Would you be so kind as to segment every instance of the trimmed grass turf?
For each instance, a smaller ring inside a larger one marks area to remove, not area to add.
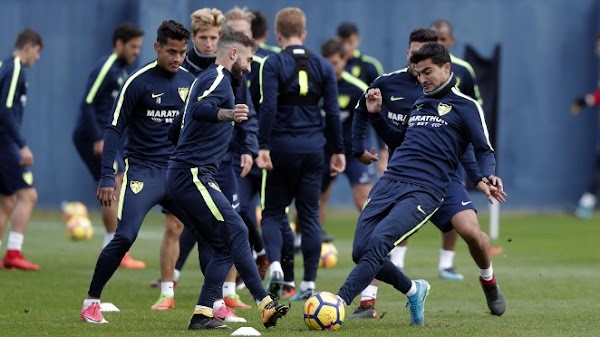
[[[507,311],[501,318],[489,315],[477,278],[477,271],[462,240],[457,247],[456,268],[465,275],[465,281],[443,281],[437,278],[437,266],[441,237],[436,228],[429,223],[410,240],[405,269],[411,278],[426,278],[433,287],[426,303],[426,324],[424,328],[410,327],[405,297],[387,285],[380,287],[376,309],[386,315],[380,320],[346,321],[338,332],[309,332],[302,320],[302,303],[293,303],[290,313],[273,328],[267,330],[262,326],[257,309],[237,312],[250,322],[229,324],[234,329],[243,326],[252,326],[267,336],[308,336],[320,333],[331,333],[355,336],[597,336],[600,329],[598,296],[600,268],[600,250],[597,239],[600,235],[597,217],[587,223],[566,215],[502,215],[500,237],[493,245],[503,247],[504,252],[493,259],[498,280],[507,300]],[[118,305],[122,312],[104,314],[110,324],[97,326],[79,321],[80,306],[87,290],[104,233],[98,214],[94,213],[92,218],[96,234],[90,242],[75,242],[67,240],[61,216],[58,212],[37,211],[26,236],[24,253],[28,258],[42,266],[42,272],[0,271],[0,336],[150,336],[183,335],[227,336],[234,330],[224,331],[190,332],[186,329],[202,282],[195,253],[189,257],[176,292],[176,309],[168,312],[154,312],[149,309],[159,295],[159,290],[148,288],[148,283],[159,276],[158,254],[162,230],[162,216],[157,212],[150,213],[132,250],[133,256],[146,260],[148,268],[142,271],[118,270],[105,289],[102,300]],[[335,235],[340,256],[337,268],[319,271],[318,290],[337,291],[353,265],[350,257],[352,237],[357,215],[355,211],[331,212],[326,229]],[[251,297],[246,289],[239,292],[245,302],[251,303]],[[301,277],[301,257],[297,256],[296,278]],[[487,216],[481,216],[482,226],[487,230]],[[353,305],[347,308],[347,315],[355,309]],[[2,255],[6,248],[5,235]]]

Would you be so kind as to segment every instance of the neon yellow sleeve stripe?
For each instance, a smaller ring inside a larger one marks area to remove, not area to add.
[[[180,129],[183,129],[185,123],[185,119],[189,104],[191,94],[188,94],[185,102],[183,115],[180,127]],[[189,93],[193,92],[194,86],[196,84],[197,80],[197,77],[192,83],[189,90]]]
[[[209,209],[216,220],[220,221],[224,221],[223,216],[211,196],[210,193],[198,177],[198,167],[190,169],[192,175],[194,184],[196,185],[200,193]]]
[[[265,193],[266,189],[267,177],[268,173],[266,169],[262,169],[261,189],[260,192],[260,201],[261,209],[264,210],[265,206],[265,197],[266,197]]]
[[[112,53],[108,58],[103,65],[98,74],[91,88],[86,97],[86,103],[89,104],[93,103],[93,101],[98,91],[108,72],[118,57],[116,53]]]
[[[6,103],[6,107],[10,109],[11,108],[13,107],[16,91],[16,90],[21,69],[21,65],[20,58],[15,56],[14,61],[14,68],[10,85]]]
[[[261,42],[260,47],[266,50],[273,51],[271,52],[279,53],[281,50],[281,48],[276,46],[269,45]]]
[[[362,56],[362,60],[373,65],[376,69],[378,74],[380,75],[384,73],[384,71],[383,67],[379,61],[373,57],[366,55],[363,54]]]
[[[475,82],[476,76],[475,72],[472,66],[466,61],[454,56],[454,55],[451,54],[451,63],[454,63],[460,65],[464,67],[468,70],[472,77],[474,82]]]
[[[113,119],[111,125],[116,126],[120,115],[125,93],[127,89],[134,79],[143,73],[157,66],[157,61],[154,61],[140,69],[127,79],[119,95],[117,105],[113,114]]]
[[[263,91],[263,71],[264,65],[268,56],[264,58],[264,59],[260,66],[259,71],[259,88],[260,98],[259,103],[263,103],[264,96]]]
[[[218,74],[216,78],[212,84],[209,89],[205,90],[202,96],[198,97],[196,101],[199,101],[206,97],[216,89],[224,77],[223,70],[223,66],[219,65],[216,69]]]
[[[263,63],[266,57],[262,57],[257,55],[253,55],[253,60],[251,61],[261,64]]]
[[[454,87],[451,90],[457,95],[459,96],[467,99],[475,104],[478,110],[479,115],[482,125],[483,130],[485,135],[488,146],[494,151],[494,150],[490,141],[489,132],[482,107],[481,106],[476,100],[461,92],[458,88]]]
[[[120,191],[120,194],[118,204],[118,208],[117,217],[120,221],[122,219],[122,215],[124,200],[125,192],[127,187],[128,181],[128,173],[129,167],[128,158],[125,158],[125,171],[123,175],[123,179]]]
[[[364,82],[360,80],[360,79],[353,76],[349,73],[343,70],[342,75],[342,79],[357,87],[362,91],[366,91],[367,90],[369,86]]]

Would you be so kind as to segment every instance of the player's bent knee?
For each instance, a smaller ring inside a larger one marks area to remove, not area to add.
[[[19,201],[28,203],[33,204],[37,203],[38,198],[38,194],[36,189],[32,187],[23,189],[17,191],[17,197]]]

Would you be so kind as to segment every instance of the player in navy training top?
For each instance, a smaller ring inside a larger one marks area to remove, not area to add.
[[[390,284],[407,296],[412,325],[424,326],[424,302],[431,286],[424,280],[412,281],[386,257],[392,247],[413,234],[425,224],[441,205],[451,180],[469,144],[473,146],[481,174],[483,192],[489,198],[494,197],[501,201],[505,198],[501,182],[495,175],[495,161],[483,113],[478,103],[454,88],[456,81],[451,72],[449,52],[439,43],[428,43],[412,55],[410,60],[424,89],[424,96],[416,101],[405,124],[388,139],[388,143],[400,144],[392,156],[387,170],[380,181],[375,185],[358,220],[353,251],[353,259],[357,264],[337,294],[348,304],[375,278]],[[381,118],[382,93],[377,89],[370,89],[367,95],[367,108],[377,120]],[[499,290],[494,282],[494,293],[498,295]]]
[[[474,207],[470,197],[460,180],[458,174],[454,174],[441,207],[430,219],[444,234],[455,228],[468,245],[472,256],[479,268],[480,276],[485,280],[490,280],[493,276],[489,238],[480,229]],[[398,120],[405,121],[409,113],[409,108],[394,110],[399,113],[395,115],[386,114],[386,108],[396,108],[393,101],[389,99],[391,93],[401,93],[393,90],[402,86],[392,80],[395,78],[399,79],[403,78],[408,86],[403,86],[410,89],[416,80],[413,66],[391,75],[382,77],[375,82],[372,87],[378,89],[382,94],[384,102],[379,115],[382,117],[375,122],[377,130],[388,143],[389,149],[395,149],[399,144],[394,142],[394,135],[400,131],[394,123]],[[376,282],[363,291],[360,305],[354,314],[349,316],[349,319],[372,317],[376,314],[374,310],[375,299],[377,291]],[[408,57],[426,43],[436,41],[436,33],[428,29],[416,29],[411,32],[409,42]],[[461,163],[466,168],[475,185],[479,185],[480,172],[474,157],[473,151],[470,147],[463,157]],[[359,125],[368,123],[368,114],[364,97],[355,110],[355,131],[360,131]],[[404,267],[404,250],[401,250],[402,246],[395,246],[390,255],[391,260],[399,269]],[[375,158],[365,150],[360,158],[368,163]],[[359,149],[364,149],[359,138],[356,134],[356,152],[360,153]],[[447,275],[447,269],[445,275],[440,269],[440,276]],[[403,93],[405,97],[410,90]],[[393,118],[389,116],[397,116],[400,118]],[[491,310],[497,314],[498,310]]]
[[[281,264],[293,261],[294,237],[290,228],[286,209],[294,199],[302,232],[302,249],[304,260],[304,276],[299,291],[293,299],[307,299],[314,291],[321,245],[321,228],[318,217],[322,175],[324,162],[325,130],[332,135],[334,152],[330,160],[330,172],[335,175],[345,170],[345,160],[337,100],[337,88],[335,74],[329,62],[319,55],[313,54],[304,47],[306,17],[300,8],[285,8],[278,12],[275,22],[277,38],[283,49],[280,53],[269,56],[264,63],[260,73],[262,102],[259,111],[259,157],[257,163],[259,167],[268,169],[264,197],[265,201],[262,220],[263,238],[270,263],[269,291],[280,297],[284,282],[291,283],[290,275],[285,275]],[[321,114],[321,109],[325,110],[325,119]]]
[[[33,175],[30,169],[33,164],[33,155],[20,130],[27,98],[27,82],[24,68],[36,63],[43,48],[43,42],[39,33],[30,29],[25,29],[18,34],[12,56],[0,62],[0,241],[3,236],[10,218],[12,225],[8,237],[7,251],[4,257],[0,262],[0,268],[27,270],[34,271],[40,270],[39,266],[28,261],[21,252],[24,239],[24,234],[33,210],[37,201],[38,194],[33,184]]]
[[[149,210],[158,203],[174,214],[182,216],[179,207],[167,196],[166,181],[166,172],[168,160],[174,148],[168,137],[168,129],[173,120],[182,110],[194,76],[180,67],[185,56],[190,33],[179,23],[171,20],[162,22],[158,29],[154,48],[157,53],[157,60],[146,65],[132,74],[125,83],[118,96],[104,136],[104,143],[101,173],[97,197],[104,207],[110,206],[116,199],[114,172],[112,167],[121,136],[126,136],[124,154],[126,169],[120,193],[118,209],[118,226],[114,237],[100,254],[88,292],[88,297],[84,300],[81,317],[85,321],[91,323],[106,323],[99,309],[100,296],[104,287],[118,267],[121,260],[136,239],[143,220]],[[172,222],[180,222],[176,219],[172,221],[167,220],[167,227]]]
[[[101,57],[95,65],[88,78],[84,97],[80,105],[79,116],[73,134],[72,139],[78,153],[97,184],[100,178],[102,148],[104,144],[103,138],[105,129],[112,112],[113,105],[121,87],[128,76],[127,67],[133,64],[140,52],[144,33],[135,25],[126,23],[116,27],[113,33],[113,50],[111,54]],[[110,207],[102,207],[102,218],[106,231],[102,249],[106,246],[113,237],[117,226],[117,201]],[[146,264],[142,261],[134,259],[127,253],[121,262],[120,267],[132,269],[144,269]],[[119,189],[122,181],[124,166],[120,151],[115,162],[117,170],[115,180],[117,189]]]
[[[234,262],[262,313],[262,320],[266,328],[275,325],[277,320],[287,313],[289,307],[273,301],[262,286],[254,261],[248,239],[248,231],[241,218],[221,191],[214,178],[228,147],[235,123],[241,123],[248,119],[248,106],[244,104],[236,104],[233,92],[232,79],[240,80],[243,73],[249,71],[254,41],[241,32],[226,32],[219,37],[216,62],[203,72],[194,82],[184,111],[178,143],[169,162],[167,181],[170,195],[183,207],[186,214],[191,220],[190,224],[203,236],[215,251],[207,269],[211,273],[206,273],[203,287],[193,316],[190,322],[189,329],[217,329],[227,327],[213,317],[213,301],[222,296],[222,283]]]

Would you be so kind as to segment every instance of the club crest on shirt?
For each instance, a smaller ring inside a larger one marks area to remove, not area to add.
[[[444,103],[442,102],[440,102],[438,106],[438,112],[439,116],[442,116],[450,112],[452,108],[452,106]]]
[[[179,87],[178,90],[179,95],[183,102],[185,102],[187,98],[189,91],[189,87]]]
[[[341,110],[342,109],[346,109],[350,101],[350,96],[346,95],[339,95],[338,98],[338,104]]]
[[[130,188],[134,194],[138,194],[143,188],[144,187],[144,183],[140,181],[133,181],[133,179],[130,183]]]
[[[24,172],[22,176],[23,180],[30,186],[34,185],[33,184],[33,175],[31,171],[26,171],[28,172]]]

